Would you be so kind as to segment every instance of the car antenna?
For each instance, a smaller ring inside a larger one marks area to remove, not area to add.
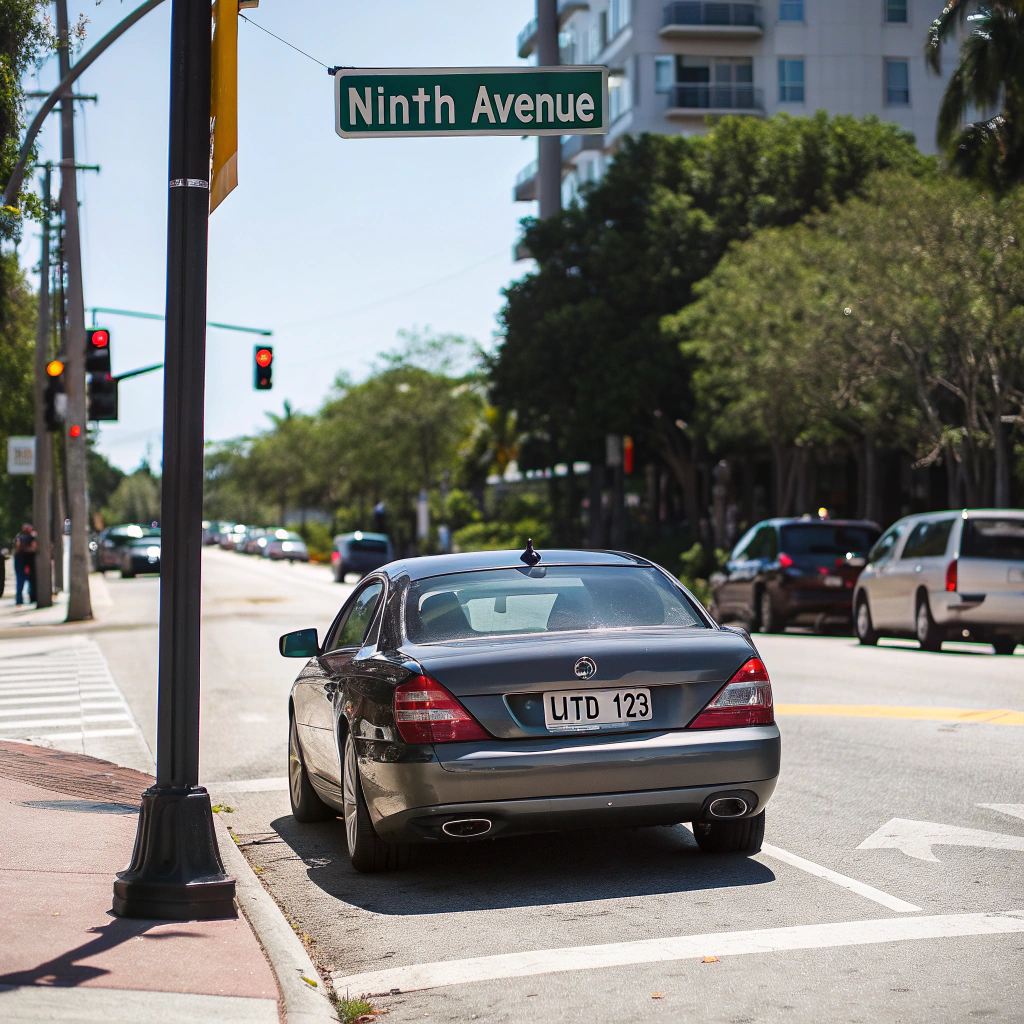
[[[520,560],[531,567],[536,566],[541,560],[541,555],[533,547],[532,538],[528,538],[527,545],[525,550],[520,557]]]

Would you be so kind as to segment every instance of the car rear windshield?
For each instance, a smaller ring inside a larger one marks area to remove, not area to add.
[[[531,569],[503,569],[456,573],[414,582],[409,588],[406,607],[406,630],[411,642],[422,643],[500,635],[639,627],[707,627],[686,596],[656,569],[641,567],[590,566],[538,566]]]
[[[869,527],[837,525],[822,523],[783,525],[781,532],[781,550],[790,555],[846,555],[865,556],[879,536],[879,532]]]
[[[357,540],[353,539],[349,543],[350,550],[354,551],[381,554],[386,554],[387,550],[387,545],[385,541],[364,539]]]
[[[1012,518],[999,519],[991,518],[970,518],[965,522],[961,545],[960,557],[967,557],[1003,560],[1024,560],[1024,519]]]

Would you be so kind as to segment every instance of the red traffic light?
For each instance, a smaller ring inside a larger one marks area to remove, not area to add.
[[[103,348],[109,345],[109,331],[102,329],[90,331],[91,336],[90,339],[92,345],[97,348]]]
[[[69,433],[72,438],[76,438],[80,436],[82,431],[80,425],[75,424],[70,427]]]
[[[255,360],[260,367],[265,368],[269,366],[273,359],[272,351],[268,348],[258,348],[255,354]]]

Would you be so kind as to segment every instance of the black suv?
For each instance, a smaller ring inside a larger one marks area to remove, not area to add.
[[[711,612],[719,622],[737,620],[763,632],[780,632],[789,624],[812,623],[819,627],[829,623],[850,623],[852,615],[852,594],[857,579],[866,562],[866,555],[880,535],[880,527],[871,521],[818,519],[809,517],[769,519],[752,527],[737,543],[723,571],[710,578],[713,597]]]

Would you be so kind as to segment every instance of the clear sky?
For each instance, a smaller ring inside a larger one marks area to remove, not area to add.
[[[379,351],[394,347],[399,329],[419,327],[466,334],[486,345],[492,343],[503,287],[530,267],[511,258],[520,218],[535,213],[535,205],[512,202],[514,176],[536,156],[536,141],[515,138],[342,140],[334,132],[333,81],[322,67],[243,21],[240,25],[239,186],[212,215],[210,236],[209,319],[271,329],[275,355],[273,391],[256,392],[252,386],[253,335],[210,329],[207,344],[206,437],[219,440],[257,430],[285,399],[304,412],[317,409],[339,369],[361,379]],[[170,0],[132,27],[79,81],[78,92],[99,94],[98,104],[80,104],[77,128],[78,162],[101,165],[101,173],[79,172],[86,305],[164,312],[167,179],[167,126]],[[260,7],[245,14],[326,65],[380,66],[516,66],[515,36],[534,14],[534,0],[372,0],[261,0]],[[120,385],[120,422],[102,425],[98,447],[114,463],[129,471],[150,451],[154,465],[160,461],[163,377],[159,372]],[[160,322],[105,316],[100,323],[111,328],[114,373],[162,361],[163,331]],[[89,17],[87,47],[135,6],[139,0],[70,0],[71,18]],[[42,134],[41,158],[59,160],[59,119],[55,113]],[[38,263],[39,228],[27,223],[20,254],[27,269]],[[51,88],[57,83],[54,58],[27,84],[29,89]]]

